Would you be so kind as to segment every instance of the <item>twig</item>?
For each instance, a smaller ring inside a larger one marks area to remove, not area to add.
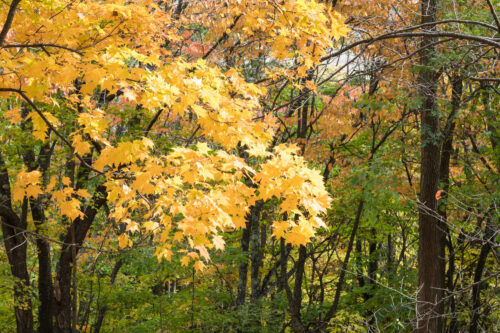
[[[500,34],[500,22],[493,5],[490,0],[486,0],[487,2],[493,17],[497,26],[497,29]]]

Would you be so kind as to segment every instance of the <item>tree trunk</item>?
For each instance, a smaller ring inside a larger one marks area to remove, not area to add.
[[[38,236],[36,240],[38,263],[38,295],[40,304],[38,308],[38,324],[39,322],[38,332],[43,333],[53,333],[53,309],[54,305],[53,298],[52,273],[51,262],[50,244],[45,238]],[[24,163],[30,172],[38,169],[42,174],[45,182],[47,178],[46,172],[50,164],[51,154],[52,150],[48,141],[42,145],[37,159],[35,154],[33,146],[25,145],[23,147],[24,152],[23,157]],[[30,198],[29,203],[36,232],[39,236],[43,234],[43,226],[46,220],[42,199],[39,195],[37,198]],[[31,120],[28,116],[30,111],[24,106],[22,112],[23,121],[21,127],[23,131],[29,130],[26,127],[32,127]]]
[[[287,287],[285,287],[288,283],[287,269],[289,249],[287,249],[287,246],[284,238],[280,238],[280,269],[278,285],[278,292],[284,291],[283,290]],[[288,246],[290,246],[289,243]]]
[[[241,242],[241,246],[242,256],[244,256],[244,260],[240,263],[239,268],[238,288],[237,291],[236,305],[239,306],[243,305],[245,303],[246,293],[246,289],[248,277],[248,253],[250,241],[251,223],[247,220],[246,227],[243,231]]]
[[[0,217],[2,224],[2,231],[5,248],[12,274],[15,280],[14,287],[14,300],[15,304],[14,309],[16,320],[17,333],[24,333],[33,332],[33,320],[31,298],[29,289],[30,283],[26,260],[27,238],[24,232],[27,226],[26,218],[27,204],[27,199],[23,204],[23,212],[25,212],[21,218],[13,211],[11,203],[11,197],[9,176],[6,167],[2,154],[0,152]]]
[[[459,77],[453,77],[452,82],[451,111],[444,129],[443,141],[440,162],[440,182],[443,190],[442,201],[437,208],[442,221],[444,237],[449,236],[449,229],[447,226],[447,221],[446,200],[450,185],[450,163],[453,150],[453,142],[455,123],[455,118],[460,107],[461,99],[463,88],[462,79]],[[443,284],[447,288],[451,317],[449,331],[453,332],[456,324],[455,303],[455,298],[453,294],[454,255],[454,248],[449,237],[449,241],[443,240],[440,251],[442,257],[446,259],[445,246],[447,244],[449,249],[448,254],[448,270],[447,274],[443,274],[443,279],[447,278]],[[443,327],[445,326],[443,322]]]
[[[47,240],[41,237],[37,237],[36,242],[38,257],[38,290],[40,305],[38,311],[38,319],[39,325],[38,332],[43,333],[53,333],[53,317],[54,313],[53,308],[53,294],[52,275],[51,260],[50,245]],[[37,200],[30,200],[30,203],[33,219],[35,221],[37,233],[41,233],[40,225],[45,222],[45,216],[41,206],[41,202],[38,198]]]
[[[296,262],[295,267],[295,282],[293,292],[293,294],[287,284],[286,289],[289,306],[290,310],[291,322],[291,327],[295,333],[300,333],[307,332],[302,322],[300,312],[301,308],[302,296],[302,283],[304,272],[305,263],[307,256],[306,246],[301,245],[299,248],[299,256]]]
[[[419,291],[417,297],[417,332],[441,332],[442,294],[444,270],[444,262],[442,252],[444,237],[443,227],[437,211],[436,193],[438,189],[439,182],[440,154],[439,121],[436,92],[439,75],[435,70],[431,68],[435,47],[431,44],[435,41],[434,37],[427,36],[422,38],[420,46],[425,48],[420,54],[420,71],[418,77],[418,93],[421,99],[420,113],[421,121],[421,170],[419,216],[419,239],[418,262]],[[421,24],[436,22],[437,10],[437,0],[421,0]],[[429,30],[434,31],[436,26],[431,26]]]
[[[251,252],[250,256],[251,264],[251,301],[252,303],[256,302],[259,297],[260,291],[260,281],[259,274],[262,261],[261,250],[260,237],[261,239],[260,230],[260,212],[263,205],[263,201],[258,201],[251,209],[249,219],[250,217],[251,231],[250,239],[251,243]]]
[[[60,333],[71,333],[72,327],[72,301],[71,297],[72,275],[73,266],[76,262],[76,256],[99,210],[104,204],[106,200],[106,187],[102,185],[97,188],[92,200],[84,211],[84,217],[75,219],[71,225],[65,237],[59,261],[57,265],[57,271],[54,285],[56,309],[56,331]]]

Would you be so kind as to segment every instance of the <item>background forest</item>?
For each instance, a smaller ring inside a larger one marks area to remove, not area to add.
[[[500,332],[499,266],[500,166],[500,8],[498,0],[172,0],[5,0],[0,3],[0,332]]]

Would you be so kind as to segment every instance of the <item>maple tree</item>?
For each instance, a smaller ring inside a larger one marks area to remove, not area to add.
[[[109,211],[108,218],[124,228],[117,239],[119,248],[131,246],[133,233],[149,233],[158,237],[157,259],[170,259],[175,242],[188,251],[182,262],[185,266],[193,258],[195,269],[202,270],[210,248],[224,249],[224,242],[218,232],[244,227],[245,216],[257,200],[278,199],[284,221],[275,222],[275,235],[294,245],[306,244],[316,228],[324,225],[319,216],[324,213],[330,202],[318,172],[310,169],[294,147],[281,145],[268,149],[276,125],[272,115],[263,113],[260,100],[265,88],[246,81],[236,69],[222,68],[209,54],[224,40],[238,36],[241,44],[259,40],[261,50],[281,60],[294,59],[299,65],[296,69],[271,75],[303,75],[332,45],[332,38],[344,35],[342,17],[331,12],[326,6],[310,1],[299,1],[282,4],[271,1],[234,1],[210,4],[221,10],[202,17],[196,14],[206,3],[201,2],[187,9],[180,19],[178,11],[152,1],[81,1],[15,1],[2,4],[1,63],[0,91],[4,97],[3,109],[9,122],[3,125],[1,161],[2,175],[2,223],[8,253],[13,275],[20,280],[15,292],[19,303],[30,280],[26,270],[26,245],[20,238],[35,225],[40,255],[60,233],[62,240],[54,282],[56,330],[63,332],[74,330],[76,309],[71,304],[71,272],[75,267],[77,253],[85,241],[92,223],[102,207]],[[178,34],[194,24],[205,24],[211,31],[205,38],[213,48],[202,56],[185,58],[182,48],[190,34]],[[16,306],[17,328],[23,332],[33,330],[30,302]],[[180,133],[185,139],[174,139],[160,133],[161,129],[191,118],[194,129]],[[50,257],[45,257],[45,273],[40,264],[39,272],[52,289]],[[42,326],[43,310],[52,311],[50,295],[41,295],[40,320]],[[9,150],[16,145],[24,145],[20,162]],[[272,23],[267,29],[255,28],[258,21]],[[51,312],[47,315],[44,329],[51,330]],[[212,29],[212,16],[218,19],[216,29]],[[167,146],[157,141],[171,140]],[[130,113],[138,124],[131,124]]]

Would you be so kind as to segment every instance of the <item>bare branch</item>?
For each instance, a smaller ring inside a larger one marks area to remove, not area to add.
[[[486,0],[487,2],[493,17],[497,26],[497,29],[500,34],[500,22],[493,5],[490,0]]]

